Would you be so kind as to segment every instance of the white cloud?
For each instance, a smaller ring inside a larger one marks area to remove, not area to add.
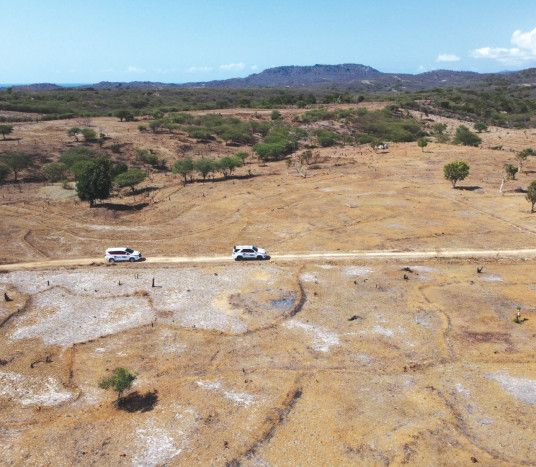
[[[146,71],[143,69],[138,67],[132,66],[128,66],[127,71],[133,73],[143,73]]]
[[[459,59],[461,58],[454,54],[441,54],[437,56],[436,62],[453,62],[461,60]]]
[[[213,69],[213,67],[207,66],[203,66],[199,67],[195,66],[193,66],[187,69],[188,72],[203,72],[212,71]]]
[[[258,69],[259,68],[258,65],[253,65],[249,68],[254,71]]]
[[[239,63],[234,63],[222,65],[219,66],[220,70],[224,70],[228,71],[232,70],[237,71],[243,70],[245,68],[245,64],[241,62]]]
[[[519,65],[529,61],[536,61],[536,28],[531,31],[525,33],[519,30],[514,31],[510,42],[516,47],[509,48],[501,47],[482,47],[471,52],[472,57],[477,58],[492,59],[506,65]]]
[[[522,49],[525,49],[529,52],[534,56],[536,56],[536,28],[530,32],[524,33],[517,29],[513,34],[511,41],[512,43]]]

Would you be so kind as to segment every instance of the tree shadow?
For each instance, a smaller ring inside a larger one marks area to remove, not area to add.
[[[133,191],[131,190],[123,194],[123,196],[134,196],[155,191],[159,190],[158,189],[157,187],[143,187],[145,188],[136,189]]]
[[[28,183],[39,183],[46,182],[46,177],[37,175],[31,176],[32,175],[24,177],[23,178],[18,180],[19,182]]]
[[[237,175],[233,174],[226,177],[222,176],[214,177],[207,177],[204,182],[203,179],[195,178],[187,183],[199,183],[203,184],[214,183],[219,183],[228,181],[233,180],[241,180],[253,178],[259,175],[251,174]]]
[[[101,203],[94,206],[96,208],[103,208],[111,210],[120,211],[137,211],[141,210],[149,205],[149,203],[139,203],[134,205],[130,205],[113,203]]]
[[[23,139],[19,137],[13,138],[7,137],[5,138],[0,138],[0,142],[5,141],[3,142],[16,141],[20,141]]]
[[[154,406],[158,401],[157,390],[155,390],[142,394],[136,391],[124,397],[121,397],[117,402],[117,408],[131,413],[138,412],[144,413],[153,410]]]
[[[482,188],[479,186],[456,186],[455,189],[465,191],[474,191]]]

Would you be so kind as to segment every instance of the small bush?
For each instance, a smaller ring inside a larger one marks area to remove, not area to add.
[[[102,379],[98,385],[101,389],[106,389],[111,388],[118,393],[118,400],[120,399],[123,392],[131,388],[132,382],[136,379],[137,375],[122,367],[116,369],[111,377]]]

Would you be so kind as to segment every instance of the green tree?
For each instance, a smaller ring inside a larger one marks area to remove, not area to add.
[[[67,165],[67,167],[71,169],[74,164],[81,161],[89,161],[95,159],[95,153],[92,148],[84,147],[76,147],[78,148],[73,148],[66,151],[61,155],[59,161]]]
[[[152,150],[141,148],[136,148],[136,159],[141,161],[154,167],[165,166],[165,158],[160,159],[157,154],[153,154]]]
[[[75,180],[78,180],[85,170],[87,166],[91,163],[91,161],[85,160],[80,160],[69,167],[69,169],[74,176]]]
[[[56,162],[49,164],[45,167],[44,167],[43,171],[47,179],[52,182],[57,182],[65,178],[65,173],[68,169],[67,165],[61,162]]]
[[[173,173],[178,173],[183,176],[183,182],[186,186],[188,176],[191,175],[194,170],[194,163],[191,157],[186,158],[182,159],[176,161],[173,167]]]
[[[2,124],[1,126],[0,124],[0,134],[2,134],[4,140],[6,139],[6,135],[8,135],[12,133],[13,131],[13,126],[11,125],[6,125]]]
[[[147,126],[143,124],[139,124],[137,127],[139,131],[139,132],[143,132],[147,131]]]
[[[2,162],[0,162],[0,184],[4,183],[7,178],[12,171],[12,169],[6,164]]]
[[[203,179],[203,182],[205,182],[206,178],[209,173],[213,172],[217,169],[215,161],[207,158],[203,158],[194,162],[194,170],[200,173]]]
[[[245,151],[240,151],[236,153],[235,156],[241,159],[243,164],[244,164],[246,159],[249,157],[249,153]]]
[[[124,120],[128,122],[129,121],[133,121],[135,117],[134,113],[129,110],[117,110],[119,111],[115,112],[115,116],[120,119],[121,123]]]
[[[107,390],[107,389],[111,388],[118,393],[118,402],[121,397],[124,391],[130,389],[133,382],[137,377],[136,373],[130,371],[122,367],[116,369],[111,377],[107,378],[103,378],[98,384],[99,388]]]
[[[506,179],[509,180],[515,180],[515,177],[519,169],[513,165],[508,163],[506,164],[504,164],[504,168],[506,175]]]
[[[253,146],[253,148],[258,157],[263,160],[274,159],[278,160],[288,153],[286,145],[283,141],[280,143],[258,143]]]
[[[453,141],[456,144],[461,144],[467,146],[478,146],[482,143],[482,139],[477,135],[471,132],[467,126],[463,125],[457,126],[455,137]]]
[[[189,137],[199,140],[209,140],[213,139],[213,136],[212,131],[206,128],[194,127],[188,127],[184,130],[188,133]]]
[[[231,175],[235,168],[242,166],[242,161],[239,157],[233,156],[224,156],[218,160],[216,165],[218,170],[223,174],[224,178],[226,178]]]
[[[162,121],[160,120],[151,120],[149,123],[149,127],[150,127],[155,135],[162,126]]]
[[[463,180],[469,175],[469,171],[470,167],[466,162],[462,161],[456,161],[445,165],[443,169],[445,178],[446,179],[451,181],[453,188],[455,187],[458,180]]]
[[[282,118],[281,113],[281,112],[277,110],[273,110],[271,113],[271,120],[280,120]]]
[[[72,127],[67,130],[67,136],[72,137],[74,137],[77,142],[79,141],[78,136],[78,135],[82,133],[82,131],[80,128],[76,127]]]
[[[534,211],[534,206],[536,203],[536,180],[535,180],[533,181],[532,181],[527,189],[526,199],[531,203],[531,213],[535,212]]]
[[[114,179],[119,175],[127,171],[128,167],[126,163],[122,162],[117,162],[112,166],[111,171],[111,175],[112,179]]]
[[[90,207],[94,207],[94,203],[96,199],[104,199],[108,198],[112,187],[111,168],[111,162],[108,158],[103,156],[95,159],[86,163],[80,172],[77,177],[76,190],[79,198],[83,201],[89,201]]]
[[[97,135],[95,130],[94,130],[90,128],[85,128],[82,130],[82,134],[86,142],[87,141],[93,141],[95,140]]]
[[[261,136],[265,137],[268,133],[271,127],[270,122],[264,121],[254,121],[254,120],[249,122],[252,132],[261,134]]]
[[[433,129],[436,134],[443,134],[446,130],[447,129],[447,125],[442,123],[437,123],[433,125]]]
[[[116,176],[114,181],[121,187],[129,186],[134,193],[135,189],[135,186],[140,183],[144,181],[146,177],[146,173],[141,170],[136,168],[132,168]]]
[[[225,141],[227,146],[230,142],[237,144],[247,144],[251,141],[252,135],[250,128],[244,125],[222,125],[221,132],[219,129],[218,132],[219,136]]]
[[[337,133],[327,130],[321,129],[315,130],[315,135],[320,146],[325,147],[330,147],[334,145],[338,141],[339,137]]]
[[[419,148],[420,147],[422,151],[423,152],[424,152],[424,148],[428,146],[429,141],[428,138],[424,138],[423,136],[423,138],[419,138],[417,142]]]
[[[487,131],[488,129],[488,127],[484,122],[480,121],[478,122],[476,122],[473,127],[478,133],[481,133],[483,131]]]
[[[14,174],[15,181],[17,181],[18,173],[31,165],[32,161],[29,155],[25,153],[8,151],[0,156],[0,161],[4,163],[10,167]]]
[[[533,155],[533,150],[530,148],[526,148],[515,155],[516,160],[518,161],[518,165],[519,171],[521,171],[523,166],[527,159],[529,155]]]

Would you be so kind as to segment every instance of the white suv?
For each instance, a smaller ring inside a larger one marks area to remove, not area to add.
[[[254,246],[249,245],[247,246],[234,246],[232,256],[236,261],[240,261],[244,259],[256,259],[261,260],[270,258],[267,255],[265,250]]]
[[[129,248],[123,247],[119,247],[115,248],[107,248],[105,255],[105,260],[113,264],[116,261],[127,261],[134,262],[139,260],[143,257],[139,251],[135,251]]]

